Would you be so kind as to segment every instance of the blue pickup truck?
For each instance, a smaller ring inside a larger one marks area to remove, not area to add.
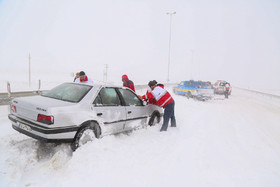
[[[179,85],[173,87],[173,91],[175,94],[187,96],[189,98],[196,98],[200,100],[204,100],[211,99],[213,96],[214,98],[214,90],[210,82],[200,81],[188,80],[190,81],[181,81]]]

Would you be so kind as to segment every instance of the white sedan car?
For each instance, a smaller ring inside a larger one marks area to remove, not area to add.
[[[225,89],[226,91],[225,85],[228,83],[229,85],[231,85],[227,82],[222,80],[218,80],[213,86],[215,90],[215,93],[218,94],[225,94]],[[232,87],[230,86],[229,91],[229,93],[227,94],[231,95]]]
[[[11,110],[9,118],[12,122],[12,127],[21,133],[44,142],[66,142],[71,143],[71,148],[74,150],[87,142],[110,134],[114,134],[135,129],[147,125],[153,125],[159,122],[163,114],[163,110],[159,107],[155,105],[145,103],[137,97],[135,93],[128,88],[104,85],[94,85],[75,83],[64,83],[54,88],[41,96],[36,96],[17,98],[13,99],[10,106]]]

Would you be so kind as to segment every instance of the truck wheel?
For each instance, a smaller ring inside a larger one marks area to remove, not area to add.
[[[100,137],[100,129],[97,123],[91,122],[91,123],[85,126],[84,126],[80,129],[78,131],[75,136],[74,140],[71,145],[71,149],[74,151],[79,147],[86,144],[86,143],[90,141],[94,141],[96,139]]]
[[[186,96],[188,99],[192,97],[192,95],[190,91],[188,91],[186,95]]]

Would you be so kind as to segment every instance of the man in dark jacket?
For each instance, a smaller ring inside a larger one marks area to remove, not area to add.
[[[127,75],[123,75],[122,78],[123,85],[124,87],[128,87],[129,88],[135,92],[134,83],[130,80],[129,80]]]

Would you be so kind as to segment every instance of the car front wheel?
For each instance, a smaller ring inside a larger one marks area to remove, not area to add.
[[[150,127],[151,126],[154,126],[155,124],[160,122],[160,114],[159,114],[155,112],[154,112],[151,117],[148,123]]]

